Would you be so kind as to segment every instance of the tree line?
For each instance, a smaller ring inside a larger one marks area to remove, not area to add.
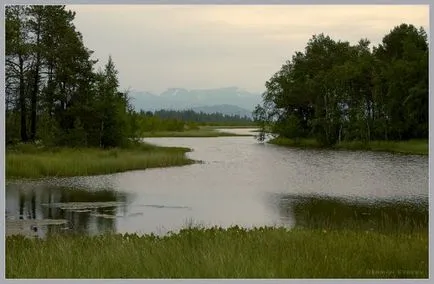
[[[136,136],[140,136],[142,134],[147,132],[168,131],[175,131],[179,132],[182,131],[199,129],[199,126],[206,125],[229,125],[233,126],[239,125],[243,126],[253,124],[252,120],[246,117],[241,117],[237,115],[226,115],[219,113],[210,114],[201,112],[196,112],[192,110],[166,110],[162,109],[154,112],[141,110],[141,111],[133,114],[135,123],[138,130]]]
[[[248,125],[253,123],[252,119],[246,116],[234,115],[224,114],[216,112],[214,113],[197,112],[192,110],[166,110],[162,109],[154,112],[153,115],[163,118],[177,119],[182,121],[200,123],[200,124],[213,123],[229,123],[232,125]]]
[[[263,104],[257,106],[254,112],[254,119],[262,127],[262,139],[265,132],[273,132],[282,137],[294,139],[305,138],[314,138],[324,146],[328,146],[344,141],[357,140],[367,142],[374,140],[428,139],[428,42],[425,30],[408,24],[400,24],[384,36],[381,43],[371,48],[369,39],[361,39],[355,46],[346,41],[337,41],[323,34],[315,35],[309,40],[303,52],[297,52],[265,84],[266,90],[263,94]]]
[[[73,23],[75,13],[65,9],[65,6],[15,6],[6,6],[6,67],[6,138],[9,143],[17,141],[27,142],[41,140],[46,144],[59,145],[74,145],[104,147],[122,146],[133,133],[130,115],[133,111],[128,102],[127,94],[119,91],[117,71],[110,56],[104,68],[94,71],[96,62],[90,58],[93,52],[84,46],[82,36],[76,29]]]
[[[59,5],[52,6],[30,5],[12,5],[5,8],[5,55],[6,63],[5,67],[6,79],[5,93],[6,103],[6,143],[42,141],[45,145],[63,146],[108,147],[117,147],[127,145],[131,138],[135,138],[148,131],[182,131],[186,128],[194,128],[201,123],[233,123],[246,124],[250,119],[231,115],[196,113],[192,111],[173,111],[161,110],[154,113],[136,112],[130,103],[128,93],[119,91],[118,72],[110,56],[103,69],[96,70],[97,60],[91,60],[93,52],[84,45],[82,36],[73,23],[76,14]]]

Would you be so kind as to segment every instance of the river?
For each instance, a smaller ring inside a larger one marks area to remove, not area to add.
[[[386,153],[293,149],[258,142],[252,137],[233,137],[201,138],[146,138],[146,142],[164,146],[180,146],[194,149],[188,155],[193,159],[202,161],[202,163],[179,167],[150,169],[98,176],[66,178],[52,178],[29,182],[22,181],[6,182],[6,217],[10,225],[20,220],[22,225],[7,226],[7,234],[18,230],[42,237],[54,227],[41,224],[35,231],[21,220],[33,220],[59,219],[68,221],[60,229],[93,235],[105,232],[162,234],[191,225],[227,227],[233,225],[248,227],[273,225],[291,227],[297,221],[290,209],[281,207],[284,201],[310,196],[331,197],[365,201],[398,200],[428,200],[428,156],[400,155]],[[98,202],[92,207],[75,202]],[[248,129],[230,129],[238,133],[247,133]]]

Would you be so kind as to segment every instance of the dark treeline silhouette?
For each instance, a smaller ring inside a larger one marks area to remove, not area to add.
[[[63,146],[112,147],[125,146],[133,138],[145,131],[182,131],[186,128],[193,128],[195,123],[220,123],[245,124],[252,121],[247,118],[217,114],[196,113],[191,111],[158,111],[151,117],[145,113],[135,112],[129,102],[128,93],[119,91],[118,73],[110,56],[103,70],[93,70],[97,61],[91,59],[92,51],[85,47],[82,37],[73,24],[75,13],[68,10],[63,6],[43,6],[37,5],[19,6],[6,6],[6,70],[6,139],[7,143],[40,141],[47,146]]]
[[[235,115],[231,115],[219,113],[212,113],[196,112],[192,110],[159,110],[154,112],[154,115],[163,118],[178,119],[186,122],[207,123],[217,123],[221,122],[225,123],[229,123],[237,125],[248,125],[253,123],[252,119],[246,116]]]
[[[137,135],[141,134],[144,132],[167,131],[180,131],[197,129],[202,125],[229,125],[233,126],[240,125],[244,126],[253,124],[253,120],[246,117],[241,117],[237,115],[224,115],[220,113],[208,114],[202,112],[198,113],[191,110],[159,110],[154,112],[141,110],[139,113],[135,114],[136,118],[134,120],[136,121],[139,131]]]
[[[266,91],[263,95],[263,104],[256,107],[254,117],[264,131],[271,131],[282,137],[294,139],[303,138],[314,138],[324,146],[331,145],[344,141],[358,140],[368,142],[372,140],[400,140],[428,138],[428,48],[427,35],[423,28],[416,29],[413,25],[401,24],[389,32],[378,46],[371,48],[368,39],[362,39],[355,46],[345,41],[336,41],[323,34],[313,36],[308,42],[304,52],[296,52],[266,84]]]
[[[73,145],[103,147],[123,146],[133,132],[131,118],[132,109],[128,103],[128,98],[125,93],[119,92],[117,74],[113,61],[110,57],[103,70],[94,71],[95,61],[90,59],[92,52],[84,46],[81,34],[75,28],[73,21],[76,13],[66,10],[64,6],[6,6],[6,139],[8,143],[19,141],[25,142],[41,140],[48,145]]]

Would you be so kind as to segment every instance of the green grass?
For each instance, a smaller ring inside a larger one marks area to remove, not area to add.
[[[408,141],[371,141],[368,145],[364,145],[360,142],[344,142],[336,146],[340,149],[357,150],[362,150],[379,151],[397,153],[409,154],[428,155],[428,140],[410,140]]]
[[[217,128],[207,127],[201,127],[201,128],[197,130],[175,131],[166,131],[148,132],[142,133],[141,137],[220,137],[241,136],[251,136],[253,135],[238,134],[225,132],[221,132],[214,130]]]
[[[51,234],[45,240],[11,236],[6,237],[6,278],[13,278],[428,278],[428,200],[412,202],[378,201],[373,203],[368,201],[359,202],[318,196],[293,196],[283,195],[278,197],[279,214],[283,217],[290,211],[295,221],[295,228],[291,230],[280,228],[263,228],[245,229],[237,227],[226,229],[195,226],[193,222],[178,233],[160,237],[152,235],[140,236],[133,234],[107,234],[93,237],[76,234]]]
[[[306,139],[302,138],[297,141],[293,139],[290,139],[281,137],[277,137],[268,141],[268,143],[281,146],[293,147],[306,148],[319,148],[321,147],[319,143],[314,139]]]
[[[428,155],[428,140],[411,140],[407,141],[372,141],[367,144],[359,141],[342,142],[332,147],[333,149],[352,150],[378,151],[385,152],[398,153],[405,154]],[[277,145],[290,147],[309,148],[322,148],[320,144],[314,139],[301,139],[298,141],[291,139],[281,137],[277,137],[269,141],[269,143]]]
[[[288,214],[294,219],[296,227],[308,229],[315,229],[337,230],[350,229],[354,231],[374,231],[389,234],[411,234],[415,232],[428,232],[428,226],[429,212],[428,199],[406,200],[356,200],[319,196],[311,195],[313,196],[284,196],[277,202],[282,217]]]
[[[6,179],[32,178],[82,176],[103,174],[159,167],[178,166],[194,163],[193,161],[187,158],[185,153],[191,150],[186,148],[170,147],[159,147],[147,144],[143,144],[128,148],[118,148],[107,150],[92,148],[45,148],[32,145],[24,145],[13,147],[9,147],[6,152]]]
[[[190,228],[165,237],[128,235],[103,235],[95,237],[73,235],[69,236],[50,236],[46,240],[34,239],[27,239],[21,236],[6,237],[6,278],[13,278],[428,278],[428,233],[398,234],[385,234],[367,231],[363,233],[349,230],[327,230],[296,229],[289,231],[282,228],[260,228],[249,230],[233,227],[226,230],[215,228],[210,229]]]

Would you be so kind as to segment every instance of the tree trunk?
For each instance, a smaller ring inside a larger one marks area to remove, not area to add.
[[[38,49],[36,56],[36,61],[34,73],[34,83],[32,91],[31,100],[31,130],[30,139],[34,141],[36,136],[37,112],[37,98],[39,90],[39,81],[40,77],[39,73],[40,65],[40,53]],[[39,46],[40,36],[40,32],[38,28],[37,35],[37,46]]]
[[[24,70],[24,60],[20,54],[19,56],[19,79],[20,83],[19,88],[19,96],[20,110],[21,126],[20,130],[21,138],[22,142],[27,142],[28,140],[27,132],[26,113],[25,89]]]
[[[102,139],[103,139],[104,126],[104,122],[102,119],[101,123],[100,132],[100,148],[103,148],[103,143]]]

